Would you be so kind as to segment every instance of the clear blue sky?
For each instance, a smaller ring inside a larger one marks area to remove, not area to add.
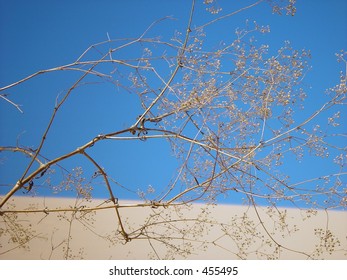
[[[0,87],[5,86],[37,71],[73,62],[90,45],[107,39],[107,34],[112,39],[139,36],[153,21],[166,16],[171,16],[176,19],[164,21],[151,30],[148,36],[162,36],[169,39],[176,30],[183,32],[189,15],[190,1],[181,0],[173,1],[158,0],[104,1],[81,0],[69,1],[8,1],[0,0]],[[293,17],[273,15],[268,5],[264,3],[255,8],[237,15],[208,28],[210,36],[208,42],[212,47],[218,45],[219,41],[232,36],[236,27],[243,27],[246,19],[255,20],[262,25],[270,25],[272,32],[259,38],[270,45],[270,51],[274,52],[288,39],[296,49],[310,49],[312,54],[312,69],[304,82],[312,87],[309,92],[307,112],[311,112],[324,102],[322,94],[326,88],[333,86],[337,83],[342,66],[336,62],[335,53],[347,48],[347,1],[341,0],[324,1],[320,0],[310,0],[297,2],[297,14]],[[123,89],[115,89],[111,83],[85,85],[77,89],[58,116],[42,153],[51,159],[72,150],[88,141],[98,134],[119,130],[132,124],[142,111],[134,95],[128,95]],[[79,74],[63,72],[39,76],[6,92],[11,100],[22,105],[23,114],[0,99],[0,146],[19,145],[36,148],[53,109],[56,96],[70,87]],[[90,151],[112,177],[132,190],[145,189],[149,184],[158,189],[173,179],[177,165],[166,142],[155,140],[151,143],[123,142],[99,144]],[[22,173],[27,160],[19,155],[5,154],[6,159],[0,167],[1,184],[12,185]],[[203,9],[202,0],[198,0],[194,23],[201,24],[207,21],[210,17]],[[82,164],[88,173],[95,169],[81,157],[77,157],[74,161],[61,163],[68,169]],[[223,9],[222,14],[235,10],[241,4],[220,0],[219,4]],[[121,191],[118,195],[122,198],[136,198],[135,194]],[[304,179],[307,174],[297,169],[298,179]],[[315,168],[326,168],[328,174],[330,168],[318,162]],[[101,191],[95,194],[103,198],[107,192]],[[1,187],[0,194],[4,193],[9,187]],[[240,1],[244,3],[253,3],[253,1]]]

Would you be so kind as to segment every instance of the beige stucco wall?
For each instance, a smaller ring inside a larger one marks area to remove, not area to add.
[[[145,239],[133,240],[125,244],[117,236],[118,224],[114,209],[101,210],[94,215],[88,215],[71,220],[72,212],[67,212],[65,216],[60,213],[54,213],[18,214],[17,219],[24,229],[30,229],[36,237],[31,239],[25,244],[25,248],[16,248],[17,244],[9,242],[9,235],[2,234],[0,242],[0,259],[62,259],[69,245],[69,258],[102,259],[146,259],[150,258],[203,259],[267,259],[275,256],[280,259],[308,259],[307,255],[299,252],[303,252],[320,259],[347,259],[347,212],[331,211],[327,212],[322,211],[312,214],[296,209],[278,209],[282,213],[286,213],[286,227],[282,227],[277,221],[279,212],[275,209],[269,214],[267,208],[258,208],[258,213],[267,231],[262,226],[256,213],[252,207],[244,206],[222,205],[206,208],[201,204],[194,204],[188,209],[158,209],[137,207],[121,208],[120,212],[126,229],[129,233],[145,223],[156,223],[157,227],[150,227],[146,233],[157,239]],[[14,209],[43,208],[52,209],[61,207],[65,208],[74,207],[76,200],[64,198],[44,198],[40,197],[32,198],[16,197],[9,201]],[[319,229],[324,230],[328,229],[333,233],[320,243],[318,237]],[[286,248],[274,253],[273,242],[267,243],[271,238]],[[317,244],[321,244],[323,249],[321,256],[314,255]],[[168,243],[160,237],[168,231],[172,238]],[[7,230],[11,223],[8,219],[7,223],[1,222],[0,226],[2,230]],[[102,200],[95,200],[86,207],[101,204]],[[137,203],[133,201],[120,201],[122,205],[126,204],[132,205]],[[331,246],[335,246],[331,255],[328,250]],[[246,212],[247,218],[242,218]],[[67,241],[70,234],[71,239]],[[198,217],[199,221],[194,220]]]

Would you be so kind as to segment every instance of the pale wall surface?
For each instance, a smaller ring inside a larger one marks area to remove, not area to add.
[[[280,209],[282,213],[286,210],[286,222],[287,226],[281,229],[281,225],[276,221],[277,209],[272,214],[274,221],[266,213],[266,209],[258,208],[258,212],[271,238],[265,232],[253,208],[242,206],[236,206],[224,205],[206,208],[201,215],[203,205],[195,204],[191,208],[180,211],[176,209],[128,208],[119,209],[128,233],[147,222],[157,223],[155,227],[149,227],[146,234],[157,237],[152,239],[143,238],[139,240],[133,240],[125,244],[119,240],[117,233],[118,223],[113,209],[102,210],[92,216],[86,216],[71,220],[73,212],[67,212],[65,216],[57,213],[18,214],[18,220],[24,229],[32,229],[38,237],[31,239],[25,244],[27,248],[16,248],[16,244],[9,242],[9,235],[2,234],[0,238],[0,259],[63,259],[67,247],[69,247],[69,258],[102,259],[143,259],[156,258],[180,259],[184,258],[191,259],[265,259],[275,257],[281,259],[307,259],[308,256],[298,252],[304,252],[319,259],[347,259],[347,212],[331,211],[327,212],[321,211],[308,218],[306,211],[300,211],[296,209]],[[15,209],[35,208],[50,209],[75,205],[75,200],[71,199],[43,198],[30,198],[16,197],[10,201]],[[320,228],[324,230],[328,228],[332,233],[320,243],[318,236],[313,232]],[[272,238],[289,250],[284,249],[274,253],[274,247],[267,242]],[[9,229],[13,224],[8,218],[6,224],[2,218],[0,226],[1,230]],[[315,254],[316,244],[321,244],[323,249],[321,256]],[[165,232],[169,233],[173,238],[168,241],[160,238]],[[102,201],[95,200],[88,207],[102,203]],[[332,255],[327,251],[331,246],[335,246]],[[126,202],[121,203],[135,204],[130,201]],[[245,212],[248,217],[242,219]],[[300,230],[294,232],[295,227]],[[198,217],[199,221],[194,220]]]

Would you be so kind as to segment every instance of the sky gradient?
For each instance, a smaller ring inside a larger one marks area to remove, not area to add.
[[[176,31],[184,33],[189,14],[190,1],[135,1],[6,1],[0,0],[0,39],[1,43],[0,88],[41,70],[72,63],[91,45],[108,39],[135,38],[141,35],[154,21],[167,16],[173,17],[154,26],[145,36],[151,37],[160,36],[164,39],[170,39]],[[310,63],[312,68],[306,77],[304,83],[307,87],[308,98],[303,116],[308,115],[324,103],[324,91],[339,82],[339,75],[344,66],[337,63],[335,53],[347,48],[347,2],[342,0],[326,1],[321,0],[317,1],[310,0],[297,2],[297,12],[294,17],[273,15],[269,6],[265,3],[210,26],[205,29],[210,34],[206,43],[212,48],[216,48],[220,41],[232,38],[236,27],[244,27],[246,20],[255,21],[260,25],[270,25],[271,33],[256,37],[260,42],[268,44],[271,52],[275,53],[287,39],[295,49],[310,49],[312,56]],[[89,83],[79,87],[59,113],[42,152],[51,159],[75,149],[100,134],[125,128],[135,122],[137,117],[142,111],[136,97],[110,83],[100,83],[89,79]],[[5,92],[12,101],[21,105],[22,113],[8,103],[0,99],[0,146],[6,146],[19,144],[34,149],[38,144],[54,107],[56,98],[69,88],[81,74],[63,71],[41,75]],[[167,142],[155,140],[141,143],[135,142],[101,143],[91,149],[90,154],[102,163],[115,180],[126,187],[120,191],[120,196],[129,199],[138,198],[138,190],[145,190],[150,186],[158,188],[174,178],[177,163]],[[7,154],[0,168],[1,185],[0,194],[4,194],[23,172],[27,159],[19,155]],[[194,25],[200,25],[208,21],[213,17],[205,12],[202,1],[198,1],[194,18]],[[242,7],[233,1],[218,1],[224,14]],[[323,161],[314,161],[312,167],[312,177],[319,170],[326,169],[327,174],[331,173],[330,166],[325,166]],[[307,170],[300,169],[293,163],[291,172],[297,175],[297,181],[307,179]],[[69,170],[81,164],[82,156],[62,164]],[[94,188],[96,197],[104,197],[108,195],[104,190],[99,192],[96,184]],[[86,173],[92,174],[94,169],[90,164],[83,164]],[[121,55],[128,56],[134,50],[130,48]],[[345,108],[340,119],[347,118]],[[37,193],[48,195],[47,192],[37,189]],[[346,126],[344,122],[340,130],[346,132]],[[241,1],[250,5],[253,1]]]

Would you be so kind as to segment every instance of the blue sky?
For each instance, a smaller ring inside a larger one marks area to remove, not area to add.
[[[76,60],[87,47],[104,40],[122,38],[134,38],[140,36],[152,22],[166,16],[172,16],[174,20],[165,20],[151,29],[147,36],[161,36],[168,39],[177,31],[184,32],[190,9],[190,1],[179,0],[175,1],[140,0],[124,1],[0,1],[0,61],[0,87],[5,86],[38,71],[70,63]],[[310,49],[312,54],[311,69],[304,83],[310,87],[307,106],[304,114],[309,114],[325,102],[323,93],[326,88],[334,86],[339,80],[339,72],[344,68],[336,62],[335,53],[347,48],[347,2],[342,0],[324,1],[309,0],[297,2],[297,12],[294,17],[273,15],[269,6],[265,3],[206,28],[209,35],[207,42],[212,48],[218,46],[219,42],[233,36],[235,28],[244,26],[247,19],[251,21],[255,20],[261,25],[270,25],[271,32],[258,38],[262,42],[270,45],[270,51],[275,52],[288,39],[296,49]],[[142,111],[136,97],[106,82],[85,85],[78,88],[58,115],[42,153],[51,159],[75,149],[99,134],[122,129],[131,125]],[[5,92],[12,101],[22,105],[23,115],[7,102],[0,100],[0,146],[19,145],[36,148],[52,112],[57,95],[67,90],[80,74],[71,72],[56,72],[39,76]],[[178,166],[167,142],[156,140],[142,143],[134,142],[100,143],[89,152],[101,162],[111,176],[120,183],[131,189],[136,193],[119,190],[119,196],[123,198],[136,198],[137,189],[145,189],[150,185],[158,189],[172,181]],[[21,174],[28,159],[16,154],[6,154],[0,169],[1,185],[0,194],[5,193]],[[67,170],[82,165],[86,173],[92,173],[94,169],[81,156],[73,160],[61,163]],[[193,24],[200,25],[213,18],[204,11],[204,7],[199,0]],[[222,14],[233,11],[241,5],[235,1],[218,1],[219,5],[223,8]],[[306,179],[307,172],[293,168],[298,179]],[[315,169],[330,169],[322,162],[316,162]],[[96,191],[96,196],[105,198],[105,191]],[[253,1],[241,1],[243,5]],[[95,189],[104,187],[95,185]]]

